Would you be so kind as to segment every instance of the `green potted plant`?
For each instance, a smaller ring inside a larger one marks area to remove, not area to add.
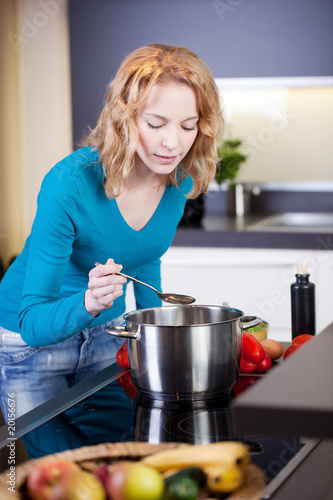
[[[223,140],[220,142],[217,149],[220,160],[218,161],[216,173],[215,178],[216,182],[220,185],[224,182],[228,182],[229,186],[234,185],[237,176],[241,165],[247,160],[247,156],[242,153],[240,149],[242,142],[240,139],[236,138],[235,139]]]
[[[227,207],[229,215],[243,216],[249,211],[250,205],[250,198],[251,192],[241,183],[237,183],[236,179],[242,164],[246,161],[247,157],[241,150],[242,141],[238,138],[221,141],[218,147],[218,155],[220,159],[218,163],[215,178],[216,182],[220,185],[224,182],[227,186]]]
[[[236,198],[235,193],[236,185],[235,181],[241,165],[246,161],[247,156],[241,152],[240,147],[242,143],[241,139],[235,138],[236,139],[222,140],[219,144],[217,149],[219,160],[217,166],[215,177],[216,182],[220,185],[226,182],[228,185],[228,212],[232,215],[236,214],[235,202]],[[200,225],[205,211],[205,195],[202,193],[196,198],[187,201],[185,208],[184,214],[180,222],[180,226],[195,225]]]

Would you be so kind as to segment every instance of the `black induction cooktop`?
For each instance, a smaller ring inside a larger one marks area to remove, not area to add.
[[[50,418],[45,418],[47,411],[47,404],[39,408],[40,425],[36,420],[37,409],[29,413],[34,413],[33,418],[27,414],[18,420],[18,434],[25,443],[30,458],[37,458],[49,454],[105,442],[141,441],[156,444],[162,442],[182,442],[192,444],[204,444],[227,440],[238,440],[247,444],[252,457],[252,461],[261,467],[270,482],[303,447],[302,441],[296,438],[262,435],[242,435],[236,428],[230,403],[237,397],[234,393],[225,398],[201,401],[185,402],[178,401],[168,402],[146,398],[139,395],[134,399],[123,396],[123,388],[117,385],[116,379],[90,395],[80,400],[61,412],[61,397],[58,401],[58,411],[50,412]]]

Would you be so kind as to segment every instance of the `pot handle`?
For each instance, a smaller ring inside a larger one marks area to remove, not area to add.
[[[124,331],[124,326],[118,325],[114,325],[116,326],[105,328],[105,332],[113,336],[118,337],[129,339],[140,340],[141,337],[139,333],[129,332],[125,330]]]
[[[255,316],[243,316],[241,320],[243,330],[244,329],[251,328],[256,326],[262,323],[262,319],[259,318]]]

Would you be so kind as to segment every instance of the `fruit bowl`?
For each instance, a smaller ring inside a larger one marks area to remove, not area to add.
[[[97,445],[84,447],[73,450],[69,450],[26,462],[15,467],[15,484],[14,491],[9,491],[8,486],[8,481],[9,469],[0,474],[0,496],[1,500],[28,500],[26,485],[29,474],[37,463],[43,461],[48,461],[52,465],[61,460],[73,462],[85,471],[94,473],[100,466],[113,464],[122,460],[138,461],[150,455],[163,451],[175,448],[191,446],[183,443],[167,443],[153,444],[142,442],[124,442],[122,443],[104,443]],[[250,463],[244,466],[244,472],[245,482],[241,488],[225,497],[229,500],[260,500],[262,494],[266,483],[265,476],[259,467],[254,464]]]

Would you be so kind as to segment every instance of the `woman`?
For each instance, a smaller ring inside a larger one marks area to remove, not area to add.
[[[186,200],[206,191],[215,174],[216,158],[216,142],[223,130],[223,121],[218,92],[209,69],[197,55],[185,48],[160,44],[150,44],[135,51],[124,59],[111,85],[99,120],[82,147],[54,166],[44,178],[38,199],[38,207],[31,233],[22,252],[10,267],[0,285],[0,322],[1,406],[6,417],[9,393],[16,395],[16,418],[79,381],[111,364],[123,340],[118,340],[104,333],[106,325],[122,323],[125,310],[126,279],[116,274],[121,270],[160,289],[160,258],[169,247],[182,214]],[[134,288],[137,309],[162,305],[155,293],[137,284]],[[104,264],[95,267],[96,261]]]

